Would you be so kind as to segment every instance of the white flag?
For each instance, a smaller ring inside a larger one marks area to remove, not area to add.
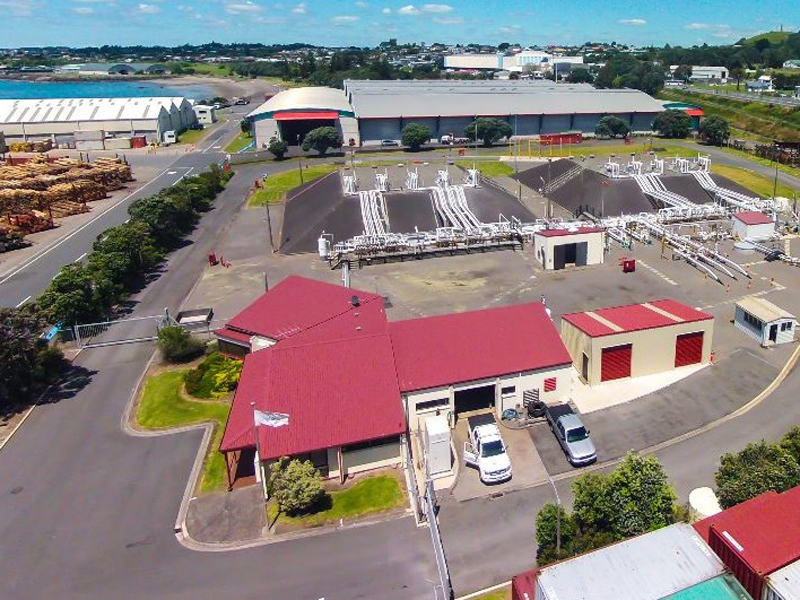
[[[261,425],[272,427],[279,427],[289,424],[289,415],[282,413],[259,411],[261,410],[254,409],[254,422],[256,426]]]

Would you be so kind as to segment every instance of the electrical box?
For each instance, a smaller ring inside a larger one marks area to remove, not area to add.
[[[433,416],[425,419],[424,440],[427,459],[428,473],[432,476],[440,475],[451,471],[451,442],[450,437],[451,433],[446,416]]]

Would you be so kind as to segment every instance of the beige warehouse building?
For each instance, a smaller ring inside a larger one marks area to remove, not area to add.
[[[566,314],[561,318],[561,335],[580,377],[590,385],[628,377],[635,377],[669,371],[679,367],[710,363],[713,331],[713,316],[673,300],[659,300],[653,302],[600,309],[594,311]]]

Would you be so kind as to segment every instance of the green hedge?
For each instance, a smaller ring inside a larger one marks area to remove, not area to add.
[[[194,228],[202,213],[210,209],[216,196],[220,192],[231,175],[213,165],[209,171],[187,178],[157,194],[134,201],[129,208],[130,220],[126,223],[108,229],[98,238],[84,263],[74,263],[63,267],[37,301],[36,306],[49,322],[70,326],[76,323],[98,320],[108,315],[113,307],[143,286],[148,275],[154,271],[168,253]]]
[[[234,390],[238,382],[243,365],[242,361],[237,360],[226,357],[218,352],[213,352],[196,368],[187,373],[185,379],[185,386],[186,392],[195,397],[205,399],[210,399],[222,397]]]

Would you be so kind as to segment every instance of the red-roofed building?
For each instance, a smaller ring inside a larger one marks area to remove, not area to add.
[[[580,227],[582,228],[559,229],[549,229],[541,230],[535,233],[533,242],[535,256],[545,270],[559,270],[569,267],[602,264],[604,259],[604,229],[599,227]]]
[[[382,306],[382,296],[297,276],[289,276],[276,285],[273,289],[261,296],[230,320],[225,327],[215,332],[222,352],[234,356],[242,357],[253,350],[262,349],[333,320],[345,313],[362,312]],[[353,296],[357,296],[359,306],[353,306]],[[367,310],[365,306],[376,303]]]
[[[695,523],[694,527],[736,577],[753,598],[761,599],[764,586],[764,579],[772,573],[800,559],[800,487],[796,487],[783,493],[769,492]]]
[[[733,215],[732,224],[732,231],[735,237],[742,240],[759,241],[763,241],[768,240],[775,236],[775,222],[767,215],[759,211],[741,211]]]
[[[537,302],[511,306],[393,322],[389,324],[394,351],[399,384],[406,406],[409,428],[415,430],[420,418],[429,413],[454,413],[494,406],[499,417],[505,409],[523,406],[525,400],[541,399],[547,402],[555,402],[569,395],[571,382],[571,359],[543,305]]]
[[[711,359],[711,347],[713,331],[713,316],[673,300],[659,300],[650,302],[563,315],[561,321],[561,336],[582,379],[590,385],[612,380],[664,372],[679,367],[709,363]]]

